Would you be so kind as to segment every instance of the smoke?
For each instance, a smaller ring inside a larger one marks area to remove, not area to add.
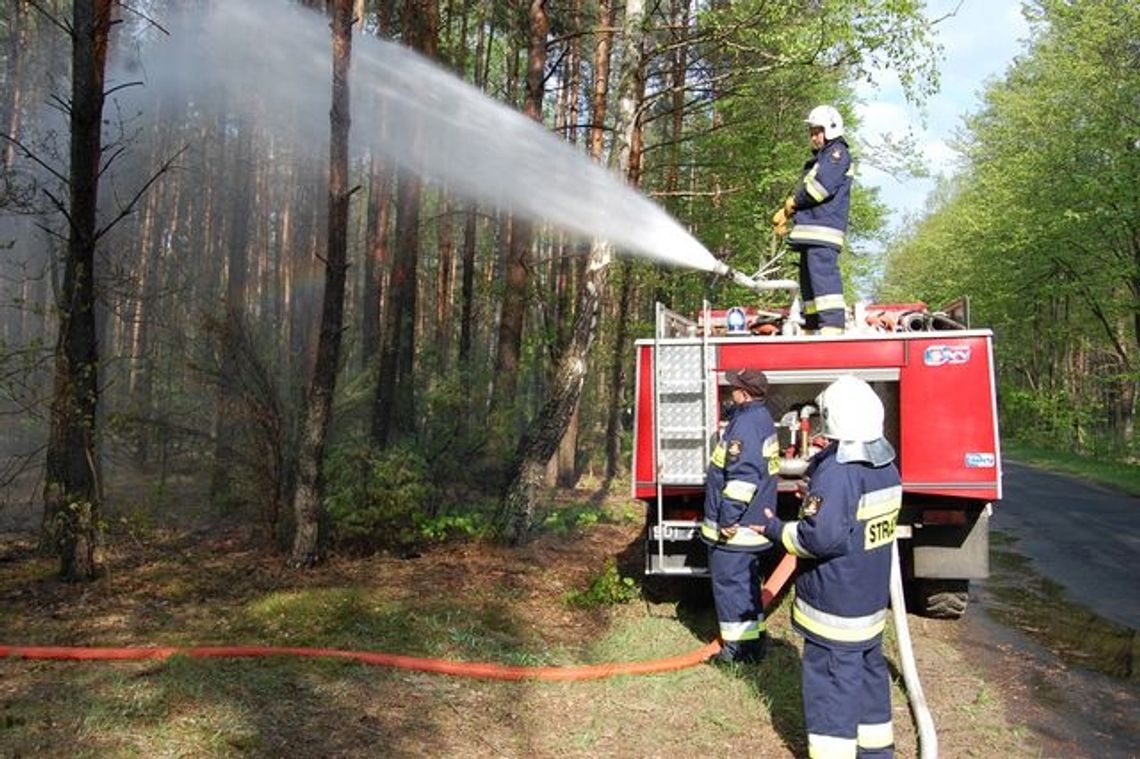
[[[462,195],[589,238],[602,237],[619,249],[664,263],[710,271],[717,265],[713,256],[661,208],[534,121],[488,97],[443,68],[400,45],[359,34],[354,38],[350,81],[352,105],[350,133],[356,157],[370,151]],[[331,45],[327,18],[315,12],[274,0],[226,0],[206,18],[186,16],[161,21],[173,35],[141,41],[130,60],[122,61],[114,76],[124,80],[143,78],[148,88],[173,89],[197,106],[222,97],[229,107],[245,107],[316,149],[326,149],[331,85]],[[136,88],[121,91],[123,100],[141,96]]]

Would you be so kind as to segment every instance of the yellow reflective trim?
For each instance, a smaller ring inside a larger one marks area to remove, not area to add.
[[[826,326],[820,328],[819,334],[825,336],[835,336],[844,334],[845,329],[838,327]]]
[[[857,743],[855,739],[815,734],[808,732],[808,755],[810,759],[854,759],[857,754]]]
[[[788,235],[789,242],[820,242],[842,247],[845,241],[845,233],[839,230],[818,225],[802,224],[796,224]]]
[[[723,468],[725,464],[726,456],[726,449],[723,443],[719,443],[714,449],[710,458],[710,462],[716,467]]]
[[[749,528],[740,526],[733,537],[726,540],[720,540],[722,544],[733,547],[742,547],[751,548],[771,545],[771,542],[765,536]]]
[[[818,168],[818,164],[811,169],[804,179],[804,186],[809,195],[818,202],[823,202],[830,194],[826,188],[817,180]]]
[[[766,438],[762,445],[762,457],[768,458],[779,454],[779,443],[776,433]]]
[[[804,301],[803,306],[803,312],[806,314],[814,314],[818,313],[818,309],[816,303],[814,299],[810,300]]]
[[[886,619],[886,609],[864,617],[850,618],[826,613],[812,607],[797,596],[793,608],[793,620],[803,628],[826,639],[841,642],[863,642],[872,640],[883,632]]]
[[[890,544],[894,539],[896,530],[898,515],[897,511],[887,515],[871,520],[866,524],[865,531],[864,549],[869,551]]]
[[[857,730],[857,744],[860,749],[883,749],[892,746],[894,742],[892,722],[873,724],[859,724]]]
[[[751,621],[735,622],[718,621],[720,637],[724,641],[739,641],[756,640],[760,638],[763,625],[757,620],[749,620]]]
[[[844,309],[846,305],[843,293],[838,294],[818,295],[814,298],[815,307],[820,311],[825,310]]]
[[[799,521],[793,521],[784,524],[782,532],[780,536],[780,540],[786,551],[798,557],[807,558],[815,558],[813,554],[805,548],[799,540],[798,531]]]
[[[743,548],[757,548],[770,546],[771,542],[767,537],[747,527],[739,526],[735,534],[730,538],[723,536],[715,522],[706,519],[701,526],[700,531],[703,538],[718,545]]]
[[[730,480],[726,484],[722,492],[725,497],[746,503],[750,503],[757,490],[757,485],[741,480]]]
[[[856,519],[862,521],[871,519],[897,511],[901,508],[902,496],[902,488],[900,484],[866,493],[861,497],[857,508]]]

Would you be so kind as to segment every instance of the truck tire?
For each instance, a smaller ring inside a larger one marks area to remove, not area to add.
[[[929,618],[955,620],[962,617],[968,605],[968,580],[923,578],[914,579],[911,591],[912,601],[918,613]]]

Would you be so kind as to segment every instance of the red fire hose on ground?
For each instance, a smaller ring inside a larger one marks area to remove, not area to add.
[[[0,646],[0,658],[82,661],[124,661],[165,660],[177,655],[199,658],[244,658],[278,656],[347,659],[370,665],[472,678],[502,680],[584,681],[627,675],[644,675],[684,669],[701,664],[720,649],[720,641],[713,642],[683,655],[647,661],[559,667],[555,666],[533,667],[480,662],[461,662],[383,653],[376,653],[316,648],[257,646],[151,647],[134,647]],[[795,569],[795,557],[789,554],[784,556],[762,586],[762,604],[767,608],[786,583]]]

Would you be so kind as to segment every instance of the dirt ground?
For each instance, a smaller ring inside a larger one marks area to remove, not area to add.
[[[0,756],[176,754],[180,755],[409,756],[448,754],[467,756],[705,756],[727,753],[795,757],[805,752],[798,702],[799,641],[788,627],[786,601],[775,608],[769,622],[773,646],[765,663],[728,673],[706,665],[681,673],[598,682],[505,684],[411,673],[343,670],[282,664],[261,696],[249,683],[260,675],[252,664],[82,664],[9,660],[0,663]],[[339,588],[371,589],[411,610],[441,598],[456,599],[458,614],[475,614],[519,647],[551,652],[545,662],[572,663],[575,658],[668,656],[696,648],[711,639],[715,623],[699,592],[661,601],[580,608],[565,603],[566,593],[587,587],[608,559],[616,559],[623,574],[637,577],[642,557],[638,520],[603,522],[563,535],[545,534],[518,551],[469,541],[448,544],[411,557],[336,558],[312,572],[299,574],[283,569],[280,557],[254,545],[242,529],[111,534],[108,577],[89,586],[65,586],[51,579],[51,564],[32,551],[34,516],[22,520],[9,511],[6,532],[0,536],[0,644],[133,645],[251,643],[225,639],[228,630],[274,637],[265,643],[288,643],[288,627],[256,630],[231,626],[232,612],[278,593]],[[936,724],[941,756],[1137,756],[1137,683],[1106,678],[1093,686],[1047,651],[989,618],[983,587],[964,621],[946,622],[909,617],[920,673]],[[209,667],[207,685],[165,684],[161,720],[177,725],[205,719],[208,729],[149,726],[152,712],[122,706],[124,688],[146,692],[162,666],[193,682]],[[898,755],[917,756],[916,732],[900,685],[893,694]],[[113,691],[118,712],[98,720],[106,705],[67,694],[74,687]],[[217,713],[231,701],[257,719]],[[217,747],[201,735],[228,731],[229,737]],[[897,663],[891,640],[887,657]]]

